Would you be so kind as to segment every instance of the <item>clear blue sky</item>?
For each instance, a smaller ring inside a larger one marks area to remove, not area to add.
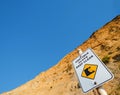
[[[85,40],[87,40],[90,35],[95,31],[112,19],[120,13],[120,0],[0,0],[0,93],[10,90],[19,86],[23,84],[32,79],[41,72],[46,70],[55,65],[62,58],[68,53],[75,49],[78,45],[82,44]]]

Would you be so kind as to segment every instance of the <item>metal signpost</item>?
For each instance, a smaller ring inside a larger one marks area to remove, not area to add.
[[[81,55],[79,56],[74,60],[73,61],[73,65],[77,75],[80,85],[84,93],[85,93],[95,88],[97,88],[101,86],[106,82],[112,79],[113,78],[113,74],[111,72],[106,66],[97,56],[92,50],[93,49],[87,49],[86,51],[82,53],[82,51],[80,51]]]

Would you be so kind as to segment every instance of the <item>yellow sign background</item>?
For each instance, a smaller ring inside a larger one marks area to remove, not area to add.
[[[83,77],[91,79],[94,79],[97,71],[98,65],[92,64],[85,64],[81,75]]]

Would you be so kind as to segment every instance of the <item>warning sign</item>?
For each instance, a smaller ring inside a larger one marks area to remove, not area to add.
[[[100,86],[106,82],[112,79],[113,78],[113,74],[111,72],[106,66],[97,56],[91,49],[88,49],[84,52],[74,60],[72,61],[74,62],[72,62],[77,76],[81,87],[84,93],[85,93],[91,90]]]
[[[93,79],[94,79],[96,74],[98,65],[89,64],[85,64],[84,69],[83,67],[82,75],[81,76],[86,78]]]

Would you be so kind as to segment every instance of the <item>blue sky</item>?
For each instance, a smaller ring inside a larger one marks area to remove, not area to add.
[[[120,13],[120,0],[64,0],[0,0],[0,93],[7,91],[8,91],[21,85],[32,79],[40,73],[48,69],[56,64],[62,58],[68,53],[75,49],[78,46],[88,39],[90,35],[105,24],[111,20]]]

